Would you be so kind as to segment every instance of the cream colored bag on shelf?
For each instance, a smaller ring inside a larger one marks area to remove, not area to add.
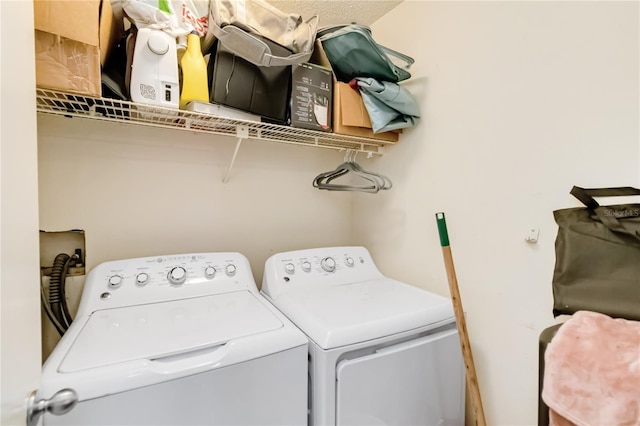
[[[284,66],[306,62],[312,54],[317,30],[318,16],[315,15],[305,22],[300,15],[284,13],[263,0],[210,0],[208,32],[204,42],[205,49],[209,49],[216,37],[228,50],[258,66]],[[264,37],[284,47],[293,53],[288,56],[277,56],[273,54],[267,44],[255,36]]]

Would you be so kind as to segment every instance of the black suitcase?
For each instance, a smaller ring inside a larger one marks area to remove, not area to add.
[[[288,124],[292,71],[291,66],[281,66],[265,67],[255,65],[236,55],[216,40],[209,62],[209,68],[210,102],[222,104],[262,116],[264,121],[280,124]],[[264,42],[269,45],[274,55],[285,56],[291,54],[289,50],[263,37]]]

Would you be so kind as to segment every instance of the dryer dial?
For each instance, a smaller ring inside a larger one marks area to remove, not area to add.
[[[295,267],[293,263],[287,263],[284,268],[285,268],[286,273],[291,274],[293,274],[295,271]]]
[[[326,257],[321,260],[320,265],[323,270],[327,272],[334,272],[336,267],[336,263],[334,259],[331,257]]]
[[[168,274],[168,280],[171,284],[175,285],[179,285],[183,284],[186,280],[187,278],[187,274],[186,270],[182,267],[173,267]]]

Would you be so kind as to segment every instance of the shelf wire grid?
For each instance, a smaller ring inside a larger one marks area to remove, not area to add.
[[[385,146],[395,142],[310,130],[268,123],[251,121],[163,107],[106,98],[98,98],[46,89],[37,88],[37,112],[42,113],[98,120],[181,130],[275,142],[361,152],[371,155],[383,155]]]

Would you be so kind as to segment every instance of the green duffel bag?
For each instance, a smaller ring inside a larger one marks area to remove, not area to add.
[[[557,316],[563,314],[572,314],[579,310],[587,310],[633,320],[640,320],[640,204],[628,204],[601,206],[592,197],[629,196],[640,195],[640,189],[630,187],[587,189],[574,186],[570,193],[584,204],[585,208],[571,208],[554,211],[554,218],[559,227],[555,244],[556,260],[552,283],[554,302],[553,315]]]
[[[317,36],[336,76],[339,81],[348,82],[357,77],[370,77],[380,81],[398,82],[409,79],[411,75],[408,70],[415,60],[411,57],[376,43],[372,36],[370,27],[354,24],[325,27],[318,31]],[[405,65],[397,66],[390,58],[391,56]]]

